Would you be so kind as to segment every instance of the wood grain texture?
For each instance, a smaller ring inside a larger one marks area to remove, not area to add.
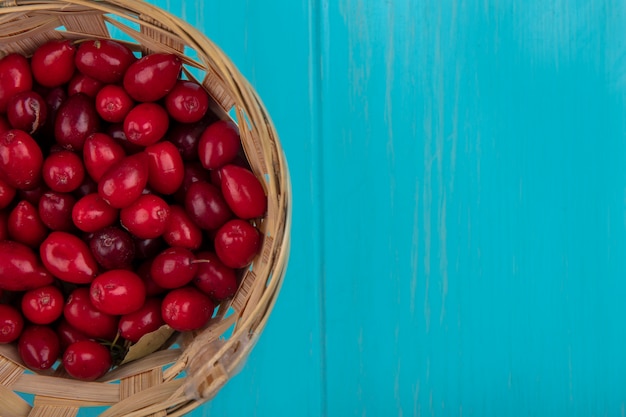
[[[283,290],[266,331],[241,374],[234,378],[214,401],[193,412],[192,416],[626,416],[626,325],[623,318],[626,295],[626,4],[616,0],[459,0],[389,1],[355,0],[185,1],[152,1],[200,27],[227,52],[262,95],[279,129],[290,165],[294,192],[293,250]]]

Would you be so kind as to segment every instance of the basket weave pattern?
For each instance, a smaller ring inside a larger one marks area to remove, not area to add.
[[[174,346],[121,366],[108,373],[103,379],[95,382],[81,382],[70,379],[60,370],[38,374],[27,371],[21,362],[14,346],[0,344],[0,416],[5,417],[74,417],[82,407],[109,406],[103,417],[181,416],[213,397],[226,382],[241,368],[265,325],[283,281],[288,256],[291,208],[291,192],[287,166],[275,129],[261,101],[252,87],[220,49],[195,28],[166,12],[139,0],[120,0],[98,1],[74,0],[41,1],[27,0],[0,0],[0,58],[15,51],[29,57],[39,45],[51,39],[72,39],[78,42],[91,38],[111,38],[111,32],[124,34],[117,39],[136,51],[175,53],[183,59],[185,76],[200,82],[213,98],[212,111],[225,120],[232,117],[239,127],[243,147],[252,170],[263,183],[268,197],[267,215],[256,224],[264,236],[261,252],[243,275],[239,290],[233,299],[223,303],[205,330],[177,335]],[[17,392],[35,395],[32,404],[22,398]]]

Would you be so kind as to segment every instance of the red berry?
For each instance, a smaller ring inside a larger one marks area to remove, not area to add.
[[[74,206],[72,210],[72,217],[74,225],[81,230],[85,232],[94,232],[115,223],[118,218],[119,210],[110,206],[98,193],[91,193],[79,199]]]
[[[182,65],[182,61],[176,55],[170,54],[154,53],[145,56],[131,64],[124,75],[123,84],[125,89],[134,100],[142,102],[153,102],[162,98],[173,88],[177,81]]]
[[[146,334],[157,330],[165,323],[161,315],[161,300],[158,298],[149,298],[140,309],[132,313],[124,315],[120,318],[118,327],[121,336],[128,341],[135,343]]]
[[[233,297],[238,287],[238,283],[235,270],[223,264],[217,256],[217,255],[211,252],[201,252],[196,255],[198,262],[198,269],[192,283],[199,289],[215,300],[220,301]]]
[[[97,272],[98,266],[86,243],[78,237],[70,233],[58,231],[52,231],[40,246],[40,256],[45,268],[56,277],[64,281],[77,284],[86,284],[91,283]]]
[[[83,158],[86,170],[94,181],[99,181],[107,170],[113,165],[125,157],[126,155],[124,148],[109,135],[102,133],[94,133],[87,138],[84,144],[83,151]]]
[[[167,141],[163,141],[147,147],[145,151],[149,157],[149,172],[148,185],[156,192],[167,195],[172,194],[182,185],[184,177],[184,164],[179,152],[175,145]]]
[[[40,287],[26,292],[23,296],[21,303],[21,308],[24,315],[28,320],[36,324],[50,324],[59,318],[62,314],[65,300],[62,292],[56,286],[50,285],[48,286]]]
[[[0,134],[0,173],[8,184],[14,188],[27,190],[35,188],[40,183],[43,160],[43,154],[36,141],[28,134],[20,130],[13,129]]]
[[[164,248],[165,244],[162,238],[158,238],[144,239],[135,239],[136,259],[141,260],[145,260],[150,259],[157,255]]]
[[[144,284],[141,278],[134,272],[122,269],[106,271],[97,276],[90,285],[90,298],[91,302],[98,310],[111,315],[121,315],[131,313],[138,310],[143,306],[146,296],[146,292]]]
[[[34,370],[46,370],[53,366],[60,354],[60,342],[58,337],[54,330],[48,326],[32,325],[23,330],[18,343],[18,351],[22,360],[27,367]]]
[[[113,340],[117,333],[118,317],[102,312],[93,305],[90,300],[90,290],[86,287],[79,287],[70,293],[65,305],[63,315],[69,324],[89,337],[108,340]]]
[[[126,70],[136,59],[132,51],[124,45],[116,41],[105,39],[99,39],[97,40],[89,40],[80,44],[76,53],[75,62],[77,68],[83,73],[91,77],[104,83],[117,83],[121,81]]]
[[[267,208],[267,199],[265,192],[261,183],[251,171],[235,165],[226,165],[220,169],[221,181],[221,188],[224,198],[235,215],[243,219],[250,219],[263,216]]]
[[[9,122],[13,128],[22,130],[30,134],[33,134],[41,129],[47,121],[47,104],[40,95],[33,91],[24,91],[16,94],[10,98],[7,107],[7,117]]]
[[[90,97],[96,97],[96,96],[102,87],[103,83],[80,72],[75,74],[69,82],[68,87],[68,95],[72,95],[82,93]]]
[[[81,158],[74,152],[62,150],[51,154],[44,160],[42,173],[43,179],[47,186],[54,191],[65,193],[71,192],[78,188],[83,182],[85,174],[85,170]]]
[[[157,142],[163,138],[169,127],[169,119],[166,110],[158,104],[154,103],[140,103],[129,111],[124,120],[124,132],[129,142],[142,146],[148,146]]]
[[[202,86],[193,81],[179,80],[165,98],[165,106],[170,116],[177,121],[185,123],[192,123],[200,121],[207,112],[209,105],[209,98],[208,94]]]
[[[215,305],[210,297],[193,287],[188,286],[172,290],[167,294],[163,300],[161,309],[163,318],[166,323],[175,330],[180,331],[187,331],[200,329],[206,325],[212,316],[214,311]]]
[[[194,277],[198,269],[193,253],[188,249],[177,247],[172,247],[162,252],[154,258],[151,266],[150,275],[153,280],[161,287],[168,289],[179,288],[189,283]]]
[[[198,156],[205,169],[216,169],[230,163],[234,160],[241,149],[241,142],[238,130],[236,126],[233,122],[220,120],[215,122],[205,129],[201,136],[198,146]]]
[[[121,123],[132,108],[134,104],[134,102],[122,87],[114,84],[110,84],[102,88],[98,93],[96,97],[96,109],[101,118],[106,121],[112,123]]]
[[[88,381],[93,381],[105,375],[112,366],[112,358],[109,349],[95,341],[89,340],[82,340],[69,345],[65,351],[62,360],[63,366],[69,375],[77,379]]]
[[[113,207],[118,208],[126,207],[133,203],[142,193],[147,184],[149,168],[149,159],[147,153],[141,152],[122,159],[110,167],[103,175],[100,180],[98,191],[100,196]]]
[[[167,225],[163,234],[163,237],[167,244],[171,246],[177,246],[189,249],[198,249],[202,243],[202,230],[194,223],[186,212],[183,207],[176,205],[170,205],[170,220]]]
[[[16,189],[1,179],[0,180],[0,209],[6,208],[12,201],[16,194]]]
[[[0,114],[6,112],[9,99],[17,93],[31,90],[33,85],[32,73],[27,59],[21,55],[13,53],[7,55],[0,60]]]
[[[185,208],[190,217],[196,225],[203,229],[208,230],[217,229],[232,217],[232,213],[218,188],[207,182],[196,182],[190,185],[185,198]]]
[[[40,218],[37,208],[32,204],[22,199],[14,208],[10,213],[7,224],[9,237],[13,240],[34,248],[38,247],[46,237],[48,230]]]
[[[214,242],[216,253],[220,260],[227,266],[234,268],[242,268],[250,264],[260,249],[261,239],[259,231],[249,223],[240,219],[234,219],[229,221],[225,224],[217,231]]]
[[[54,280],[51,274],[43,268],[37,256],[32,249],[27,246],[20,243],[8,240],[0,241],[0,289],[11,291],[24,291],[46,285],[52,284]]]
[[[169,205],[161,198],[152,194],[146,194],[140,196],[130,205],[121,209],[120,214],[120,222],[127,230],[135,236],[141,239],[151,239],[161,236],[165,230],[169,221],[170,211]]]
[[[24,325],[24,319],[19,311],[15,308],[9,305],[0,304],[0,344],[6,344],[17,340],[22,332]]]
[[[94,100],[90,97],[82,93],[78,93],[67,98],[60,107],[56,116],[54,130],[54,135],[58,144],[69,150],[78,151],[82,151],[83,146],[87,137],[98,130],[100,124],[98,115],[95,109]]]
[[[39,201],[38,208],[39,218],[49,229],[69,232],[73,230],[74,226],[72,218],[72,210],[77,200],[71,194],[61,193],[53,191],[49,191],[42,195]]]
[[[36,49],[31,59],[31,66],[34,79],[41,85],[47,87],[55,87],[69,82],[73,75],[75,70],[74,57],[76,49],[69,40],[51,40]]]

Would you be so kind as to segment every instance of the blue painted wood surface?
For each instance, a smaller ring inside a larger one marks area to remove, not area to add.
[[[294,198],[292,254],[283,290],[265,332],[243,371],[210,403],[195,411],[192,416],[622,416],[626,414],[626,208],[626,3],[614,0],[400,0],[396,1],[346,0],[191,1],[156,0],[152,1],[200,28],[226,51],[261,94],[279,130],[290,165]]]

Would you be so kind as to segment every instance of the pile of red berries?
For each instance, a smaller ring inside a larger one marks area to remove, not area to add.
[[[182,61],[177,55],[156,53],[138,57],[123,43],[99,38],[76,43],[68,40],[50,41],[40,46],[30,58],[13,53],[0,58],[0,344],[15,343],[25,365],[34,370],[50,369],[57,362],[73,377],[92,381],[104,375],[115,363],[110,345],[131,344],[166,324],[178,332],[206,327],[218,303],[235,295],[240,274],[260,251],[261,235],[255,224],[266,213],[267,201],[263,185],[252,172],[244,156],[237,127],[232,122],[219,120],[210,109],[210,97],[201,85],[182,76]]]

